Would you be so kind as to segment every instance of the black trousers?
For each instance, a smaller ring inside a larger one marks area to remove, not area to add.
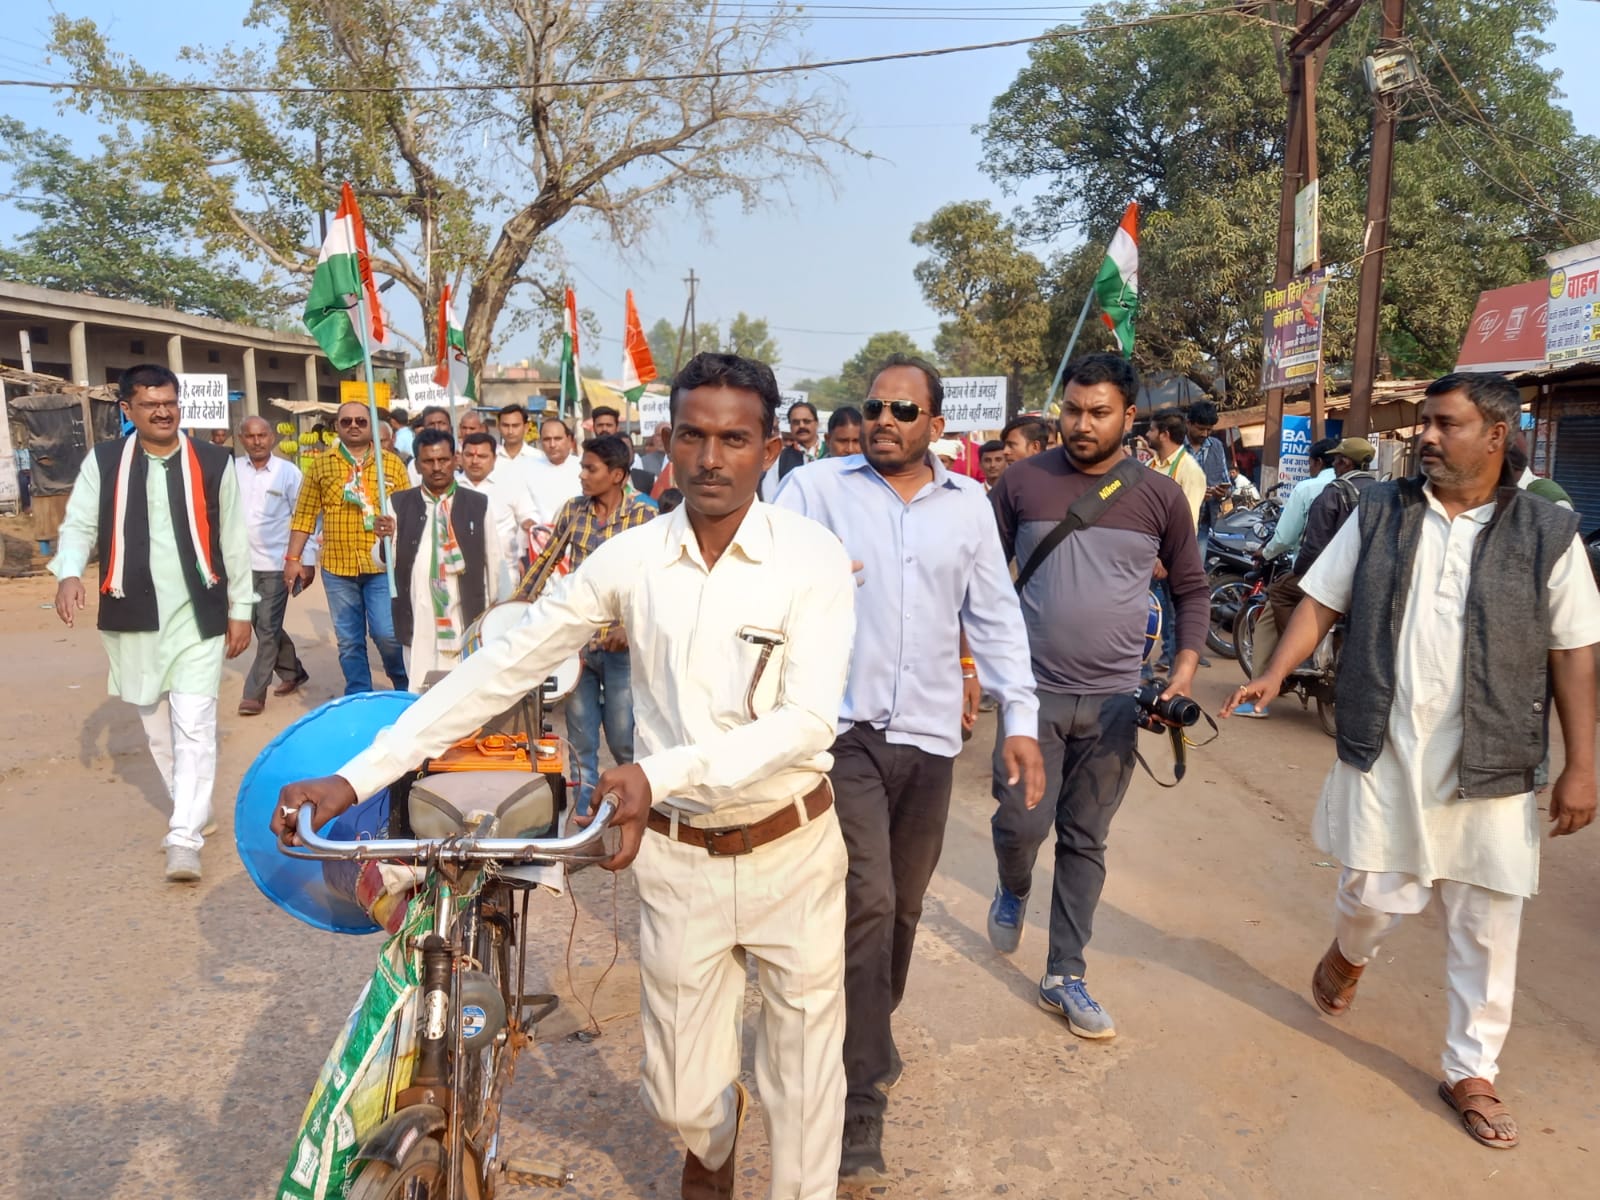
[[[993,793],[998,805],[991,822],[1000,883],[1015,895],[1028,895],[1038,851],[1054,825],[1056,840],[1047,975],[1084,976],[1084,951],[1092,935],[1093,917],[1104,885],[1106,838],[1132,777],[1137,731],[1135,702],[1131,694],[1069,695],[1039,690],[1039,740],[1046,773],[1045,795],[1035,810],[1026,809],[1021,783],[1010,787],[1001,754],[1003,728],[998,736],[994,757]]]
[[[256,641],[256,652],[244,684],[242,698],[264,701],[274,671],[285,684],[306,674],[291,637],[282,629],[289,597],[282,572],[266,571],[253,571],[253,583],[259,598],[253,608],[252,616]]]
[[[891,1015],[903,997],[924,896],[940,856],[950,801],[954,760],[910,746],[889,743],[882,731],[857,725],[835,740],[831,775],[839,821],[848,852],[845,991],[846,1019],[844,1054],[847,1082],[846,1115],[882,1112],[886,1099],[877,1086],[891,1071]]]

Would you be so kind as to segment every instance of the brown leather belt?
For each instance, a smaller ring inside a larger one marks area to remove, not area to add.
[[[676,840],[680,843],[704,849],[713,857],[737,856],[747,854],[800,828],[802,822],[795,804],[790,804],[768,817],[751,824],[716,828],[692,827],[679,820]],[[808,821],[816,819],[828,810],[834,800],[829,781],[825,779],[801,800]],[[668,815],[652,807],[647,824],[649,829],[666,836],[671,837],[672,818]]]

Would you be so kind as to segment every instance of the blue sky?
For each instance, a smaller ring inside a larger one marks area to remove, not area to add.
[[[794,186],[791,199],[746,215],[734,204],[718,206],[708,224],[664,216],[640,260],[582,235],[563,235],[574,262],[577,299],[601,321],[600,337],[585,345],[585,361],[614,376],[620,369],[621,295],[631,285],[646,326],[663,315],[676,324],[681,316],[689,267],[700,277],[699,318],[725,323],[740,311],[768,318],[781,349],[780,380],[831,373],[875,331],[901,328],[927,346],[939,319],[924,305],[911,271],[921,254],[909,244],[910,229],[946,202],[977,197],[1011,205],[979,170],[980,140],[970,131],[1027,59],[1023,48],[850,68],[837,72],[855,128],[852,140],[873,158],[837,160],[834,191],[806,179]],[[1076,17],[1081,2],[1038,12],[1038,7],[967,2],[967,14],[922,18],[824,19],[813,22],[807,45],[823,59],[1024,37]],[[215,44],[238,38],[248,0],[55,0],[58,10],[112,26],[122,48],[153,66],[185,44]],[[1548,63],[1563,72],[1562,85],[1581,132],[1600,135],[1600,75],[1591,68],[1592,47],[1600,43],[1600,2],[1558,0],[1556,21],[1545,36],[1557,46]],[[53,76],[40,62],[49,13],[40,5],[0,33],[0,77]],[[84,117],[59,115],[47,93],[0,89],[0,110],[34,125],[57,129],[92,147],[98,127]],[[525,334],[501,350],[504,361],[536,354],[534,338]],[[0,200],[0,237],[15,233],[27,220]],[[939,0],[938,8],[961,7],[953,0]]]

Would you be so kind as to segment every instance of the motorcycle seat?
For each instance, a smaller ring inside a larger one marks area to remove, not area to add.
[[[544,776],[526,770],[453,772],[426,776],[411,785],[408,810],[413,834],[419,838],[440,838],[467,834],[492,838],[545,837],[554,834],[557,818],[554,796]]]

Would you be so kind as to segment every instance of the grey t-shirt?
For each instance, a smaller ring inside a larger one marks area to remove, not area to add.
[[[1177,613],[1177,647],[1200,652],[1208,626],[1209,591],[1188,502],[1174,481],[1152,471],[1093,526],[1070,535],[1055,548],[1030,579],[1021,596],[1037,686],[1046,691],[1071,694],[1108,694],[1138,687],[1145,644],[1149,587],[1157,560],[1165,566]],[[1004,548],[1021,568],[1041,540],[1064,518],[1071,503],[1104,477],[1086,475],[1075,468],[1059,446],[1009,467],[991,494]]]

